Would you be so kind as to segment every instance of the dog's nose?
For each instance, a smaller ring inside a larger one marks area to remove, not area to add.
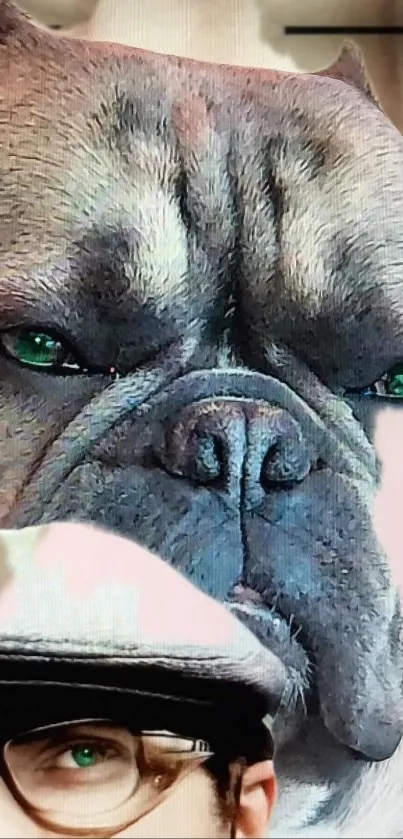
[[[165,431],[163,443],[158,448],[158,457],[165,469],[174,475],[184,477],[198,484],[230,487],[235,483],[239,486],[242,479],[246,489],[259,486],[267,491],[274,486],[282,486],[303,480],[311,469],[311,458],[298,423],[285,409],[264,402],[228,399],[205,400],[185,408],[177,418]]]

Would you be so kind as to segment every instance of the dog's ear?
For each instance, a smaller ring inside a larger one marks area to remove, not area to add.
[[[28,15],[17,7],[12,0],[0,0],[0,47],[16,42],[24,44],[38,36],[38,30],[31,21]]]
[[[379,106],[379,102],[368,73],[362,53],[357,44],[350,41],[345,41],[338,56],[330,66],[322,70],[316,71],[316,75],[338,79],[359,89],[375,104]]]

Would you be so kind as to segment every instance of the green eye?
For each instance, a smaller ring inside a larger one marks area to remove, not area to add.
[[[82,768],[86,768],[94,765],[97,761],[96,754],[93,748],[84,745],[76,748],[72,750],[72,757],[74,762],[78,767]]]
[[[82,372],[70,349],[64,341],[39,330],[30,330],[16,329],[0,334],[0,342],[7,355],[17,360],[23,365],[39,370],[54,372],[62,370],[73,372]]]
[[[399,364],[394,368],[386,375],[385,384],[385,389],[389,395],[398,397],[403,398],[403,364]]]
[[[362,396],[391,397],[403,399],[403,362],[400,362],[391,368],[376,382],[362,392]]]

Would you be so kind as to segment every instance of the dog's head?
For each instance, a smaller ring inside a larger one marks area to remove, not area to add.
[[[401,611],[385,557],[374,534],[371,517],[378,469],[371,439],[374,416],[388,397],[403,394],[403,235],[403,140],[375,103],[356,57],[349,50],[327,74],[305,76],[204,65],[114,46],[71,42],[38,32],[4,0],[0,4],[0,161],[1,215],[0,238],[0,503],[2,526],[17,527],[61,519],[92,520],[140,540],[247,621],[289,668],[289,691],[283,699],[289,737],[298,707],[320,716],[336,741],[371,760],[391,756],[402,735]]]

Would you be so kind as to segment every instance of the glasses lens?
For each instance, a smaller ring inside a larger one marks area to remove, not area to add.
[[[7,743],[4,749],[4,759],[14,790],[27,806],[32,816],[46,823],[74,830],[93,828],[113,829],[136,820],[151,809],[178,778],[199,765],[210,756],[208,744],[174,735],[168,732],[150,732],[134,735],[125,727],[102,721],[81,721],[34,730]]]

